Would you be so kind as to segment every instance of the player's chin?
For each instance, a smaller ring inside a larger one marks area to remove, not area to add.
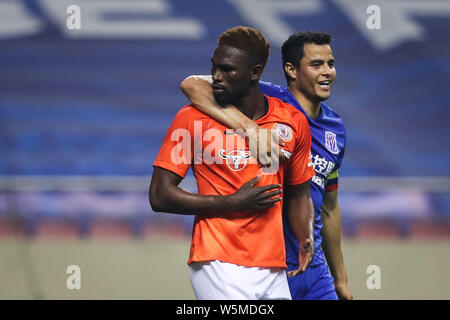
[[[317,97],[319,101],[323,101],[328,99],[330,97],[330,93],[329,89],[328,91],[320,90],[323,92],[318,92],[316,93],[316,97]]]
[[[230,103],[231,99],[229,93],[224,89],[222,90],[213,90],[213,94],[216,101],[221,105],[226,105]]]

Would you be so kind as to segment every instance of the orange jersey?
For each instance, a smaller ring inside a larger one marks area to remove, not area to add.
[[[154,165],[172,171],[183,178],[191,166],[197,182],[198,193],[204,195],[217,195],[221,196],[233,194],[244,184],[262,172],[255,158],[251,156],[244,139],[238,134],[191,106],[185,106],[177,114],[168,131]],[[286,268],[282,216],[282,200],[271,208],[264,210],[240,212],[221,212],[220,208],[207,217],[199,214],[195,216],[190,253],[188,262],[218,260],[248,267],[279,267]],[[315,174],[310,159],[311,136],[308,122],[304,115],[293,107],[276,98],[267,97],[269,104],[267,113],[256,121],[260,127],[277,130],[281,140],[287,144],[283,148],[291,154],[290,158],[282,162],[277,170],[270,174],[262,174],[257,186],[265,186],[271,184],[282,184],[298,185],[307,181]]]

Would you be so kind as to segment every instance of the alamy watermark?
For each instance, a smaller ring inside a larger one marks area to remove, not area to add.
[[[381,10],[379,6],[377,5],[371,5],[367,7],[366,13],[370,15],[366,20],[366,24],[368,29],[371,30],[377,29],[377,30],[381,29]]]
[[[366,273],[371,275],[367,278],[366,285],[369,290],[379,289],[377,290],[381,289],[381,268],[377,265],[369,265],[366,270]]]
[[[70,290],[74,290],[75,289],[80,290],[81,288],[81,268],[77,265],[69,265],[66,270],[66,273],[71,275],[67,277],[66,282],[66,288]]]
[[[261,157],[258,159],[263,168],[263,174],[272,174],[279,170],[279,153],[282,152],[285,158],[290,158],[291,153],[283,148],[278,148],[280,131],[284,129],[289,130],[293,130],[291,128],[279,127],[282,129],[234,130],[221,130],[217,128],[211,128],[203,131],[202,125],[202,121],[194,121],[193,126],[193,133],[189,130],[184,128],[180,128],[173,130],[170,137],[171,141],[176,142],[175,146],[171,149],[171,159],[172,163],[177,165],[184,164],[226,164],[231,171],[240,171],[250,164],[254,164],[258,163],[256,154],[269,153],[270,157]],[[283,133],[287,136],[290,133]]]
[[[75,5],[71,5],[67,7],[66,12],[69,15],[66,20],[66,25],[69,30],[75,30],[73,29],[80,30],[81,28],[81,10],[79,6]]]

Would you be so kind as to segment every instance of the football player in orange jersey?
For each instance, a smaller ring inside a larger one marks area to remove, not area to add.
[[[197,299],[291,299],[287,280],[282,218],[283,199],[280,195],[282,186],[288,186],[284,193],[290,193],[284,212],[300,245],[299,268],[289,272],[288,276],[294,276],[306,270],[314,256],[313,222],[314,212],[308,182],[314,174],[310,157],[311,137],[308,123],[304,115],[293,107],[277,99],[261,94],[258,82],[268,58],[270,45],[260,31],[246,27],[235,27],[224,32],[218,39],[218,45],[211,60],[214,98],[222,105],[232,104],[263,128],[275,130],[283,142],[283,151],[287,159],[274,170],[265,173],[257,162],[250,159],[251,154],[243,137],[234,132],[227,131],[226,127],[191,106],[186,106],[179,111],[171,125],[155,161],[149,196],[153,210],[181,214],[195,214],[194,226],[188,263],[191,282]],[[191,167],[198,185],[198,194],[189,193],[177,187]],[[210,160],[204,157],[208,149]]]

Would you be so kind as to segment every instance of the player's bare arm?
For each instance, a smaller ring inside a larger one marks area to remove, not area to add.
[[[256,177],[244,184],[233,194],[228,196],[206,195],[201,195],[188,192],[182,189],[178,186],[183,178],[168,170],[158,167],[154,167],[149,193],[149,198],[152,209],[157,212],[164,212],[187,215],[196,214],[208,214],[219,211],[224,212],[236,212],[248,210],[264,210],[271,207],[281,200],[281,185],[275,184],[259,187],[255,187],[261,176]]]
[[[182,91],[192,104],[200,111],[206,114],[230,128],[235,129],[242,129],[258,127],[256,123],[245,116],[233,105],[222,106],[218,104],[213,95],[212,88],[212,76],[208,75],[192,75],[183,80],[180,86]]]
[[[353,299],[348,283],[341,247],[341,215],[338,200],[338,191],[336,190],[325,192],[322,210],[322,220],[323,224],[322,233],[323,240],[322,247],[332,275],[335,280],[334,283],[339,299],[344,300]]]
[[[313,231],[314,213],[314,209],[309,187],[309,182],[307,181],[302,184],[293,186],[288,186],[285,201],[287,201],[288,218],[293,232],[299,243],[299,268],[288,272],[288,276],[292,277],[304,272],[309,266],[314,256],[314,236]]]
[[[281,160],[284,160],[284,155],[273,148],[278,148],[278,145],[285,146],[281,140],[274,136],[270,138],[261,139],[263,130],[252,120],[245,115],[233,105],[221,106],[214,98],[211,86],[212,82],[212,76],[204,75],[194,75],[186,78],[181,84],[181,90],[195,107],[200,111],[206,114],[230,128],[243,131],[249,141],[249,146],[250,150],[256,157],[260,164],[271,165],[271,155],[276,154],[280,156]]]

